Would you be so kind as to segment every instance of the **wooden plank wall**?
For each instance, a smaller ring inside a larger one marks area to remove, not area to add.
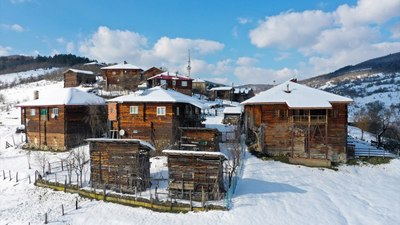
[[[120,69],[106,69],[104,70],[103,71],[104,76],[107,80],[107,85],[118,85],[120,81],[121,78],[125,75],[133,77],[137,77],[140,78],[142,70],[140,69],[131,70],[133,69],[124,70]],[[114,71],[115,73],[115,74],[113,73]],[[138,82],[137,86],[139,84]],[[138,81],[140,80],[139,78]],[[125,72],[126,71],[126,74]]]
[[[104,188],[104,185],[108,189],[130,193],[134,193],[136,186],[138,191],[142,191],[151,186],[150,179],[150,169],[149,152],[142,148],[139,143],[119,142],[112,142],[90,141],[90,148],[91,172],[91,181],[96,188]]]
[[[180,155],[169,155],[168,158],[169,180],[169,188],[171,196],[175,198],[189,199],[189,193],[192,192],[192,199],[201,201],[202,197],[202,191],[204,191],[205,200],[218,200],[224,197],[223,172],[222,161],[217,157],[207,157]]]
[[[219,130],[209,129],[183,129],[185,128],[181,129],[181,135],[180,140],[181,148],[179,149],[186,150],[191,150],[195,147],[188,147],[184,144],[195,145],[196,150],[201,151],[219,152],[219,140],[221,136],[221,134],[217,131]]]

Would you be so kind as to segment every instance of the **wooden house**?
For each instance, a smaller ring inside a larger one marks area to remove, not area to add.
[[[131,64],[125,63],[123,64],[118,64],[100,68],[103,72],[103,77],[106,83],[106,88],[120,88],[125,89],[136,90],[136,87],[144,80],[143,73],[143,69]]]
[[[73,69],[69,69],[63,73],[64,79],[64,88],[71,87],[76,87],[80,85],[92,84],[96,83],[96,76],[92,71]]]
[[[154,76],[158,74],[160,74],[164,72],[165,71],[161,69],[163,68],[152,67],[148,69],[144,71],[143,70],[143,75],[146,82],[147,82],[147,79]]]
[[[163,86],[166,88],[171,89],[176,91],[187,95],[192,96],[192,79],[188,77],[184,76],[176,75],[169,74],[169,72],[163,72],[147,79],[148,88],[150,88],[158,86]]]
[[[92,94],[87,93],[74,88],[64,88],[51,91],[44,91],[39,98],[37,91],[36,94],[36,99],[28,102],[22,103],[18,105],[21,109],[21,123],[25,126],[27,145],[28,148],[61,150],[65,150],[69,148],[83,143],[85,138],[93,137],[98,127],[105,127],[106,121],[106,104],[104,99]]]
[[[349,103],[353,102],[351,99],[305,86],[291,81],[287,81],[255,96],[241,103],[244,107],[245,121],[248,142],[252,142],[257,150],[273,155],[278,155],[282,154],[289,155],[293,158],[323,159],[335,162],[346,162],[347,122],[348,112],[347,108]]]
[[[180,136],[179,149],[184,150],[204,151],[217,152],[219,151],[219,143],[221,138],[221,134],[218,130],[214,128],[196,127],[182,127],[178,130],[180,130]]]
[[[206,81],[201,79],[195,79],[193,80],[192,81],[192,92],[198,94],[205,95],[207,94],[207,90]]]
[[[145,90],[140,93],[136,93],[108,100],[108,108],[109,110],[108,119],[111,125],[111,130],[110,132],[112,137],[122,136],[122,138],[133,138],[148,141],[156,146],[157,151],[172,145],[177,141],[178,128],[183,126],[188,127],[201,127],[202,117],[201,111],[204,106],[200,101],[196,99],[173,90],[167,90],[160,87],[155,87]]]
[[[225,107],[223,111],[224,116],[223,123],[226,124],[239,125],[242,113],[242,107],[238,106],[239,107]]]
[[[121,192],[130,193],[135,193],[135,191],[143,191],[151,186],[150,171],[150,152],[155,149],[146,142],[134,139],[113,139],[97,138],[95,139],[88,139],[90,151],[90,160],[91,172],[90,177],[93,187],[101,189],[105,188]]]
[[[234,91],[233,87],[223,86],[225,87],[215,87],[210,89],[210,99],[214,100],[217,99],[221,99],[231,101],[233,100],[233,91]]]
[[[164,150],[163,153],[168,156],[169,184],[169,192],[172,198],[187,199],[191,199],[199,201],[206,200],[219,200],[224,197],[225,189],[223,179],[223,162],[228,159],[225,155],[219,152],[194,151],[172,150]]]

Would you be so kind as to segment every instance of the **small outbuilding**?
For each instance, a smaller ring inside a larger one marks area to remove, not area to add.
[[[64,79],[64,88],[71,87],[76,87],[80,85],[87,85],[96,83],[96,73],[95,75],[92,71],[73,69],[69,69],[63,73]]]
[[[223,123],[226,124],[238,125],[240,121],[242,113],[242,107],[238,106],[239,107],[225,107],[223,111],[224,116]]]
[[[147,79],[147,87],[150,88],[158,86],[164,86],[164,88],[171,89],[186,95],[191,96],[192,96],[192,79],[188,77],[179,75],[177,74],[171,74],[167,71],[156,75]]]
[[[104,188],[127,193],[135,193],[135,191],[143,191],[151,186],[150,169],[150,152],[155,150],[154,147],[147,142],[135,139],[113,139],[98,138],[94,139],[88,139],[90,151],[91,171],[91,180],[93,187],[102,189]]]
[[[219,142],[221,138],[221,134],[218,130],[214,128],[196,127],[180,127],[180,138],[179,149],[183,150],[206,151],[215,152],[219,152]]]
[[[191,199],[199,201],[205,200],[219,200],[223,198],[225,193],[225,189],[223,179],[223,162],[228,159],[223,153],[217,152],[195,151],[171,150],[164,150],[163,153],[168,156],[169,182],[169,193],[172,198],[187,199]]]

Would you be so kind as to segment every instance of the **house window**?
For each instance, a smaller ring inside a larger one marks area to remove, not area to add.
[[[179,107],[176,107],[176,116],[179,116],[180,115],[180,111]]]
[[[52,117],[58,117],[59,113],[59,108],[52,108]]]
[[[274,117],[277,118],[280,116],[280,110],[278,109],[279,110],[274,110]]]
[[[182,81],[181,84],[182,87],[187,87],[188,85],[187,81]]]
[[[36,109],[31,109],[30,111],[30,115],[33,116],[37,115],[36,114]]]
[[[162,80],[164,79],[160,80],[160,84],[163,85],[167,83],[166,80]]]
[[[336,109],[334,109],[333,112],[333,116],[334,118],[338,118],[339,116],[339,111]]]
[[[176,80],[172,80],[172,85],[175,86],[176,86]]]
[[[130,106],[130,114],[138,114],[138,106]]]
[[[162,116],[166,115],[166,107],[162,106],[164,107],[157,107],[157,116]]]

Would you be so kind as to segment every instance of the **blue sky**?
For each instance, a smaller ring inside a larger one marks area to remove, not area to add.
[[[0,0],[0,55],[22,54],[27,55],[51,55],[59,53],[71,53],[95,59],[101,62],[116,63],[127,61],[145,69],[152,66],[164,67],[173,72],[186,73],[188,48],[191,52],[192,62],[192,76],[228,84],[263,83],[281,82],[295,76],[301,79],[327,73],[350,64],[355,64],[364,60],[400,51],[400,0],[344,0],[327,1],[257,0],[251,1],[229,0],[204,0],[200,1],[176,0],[116,1],[38,0]]]

